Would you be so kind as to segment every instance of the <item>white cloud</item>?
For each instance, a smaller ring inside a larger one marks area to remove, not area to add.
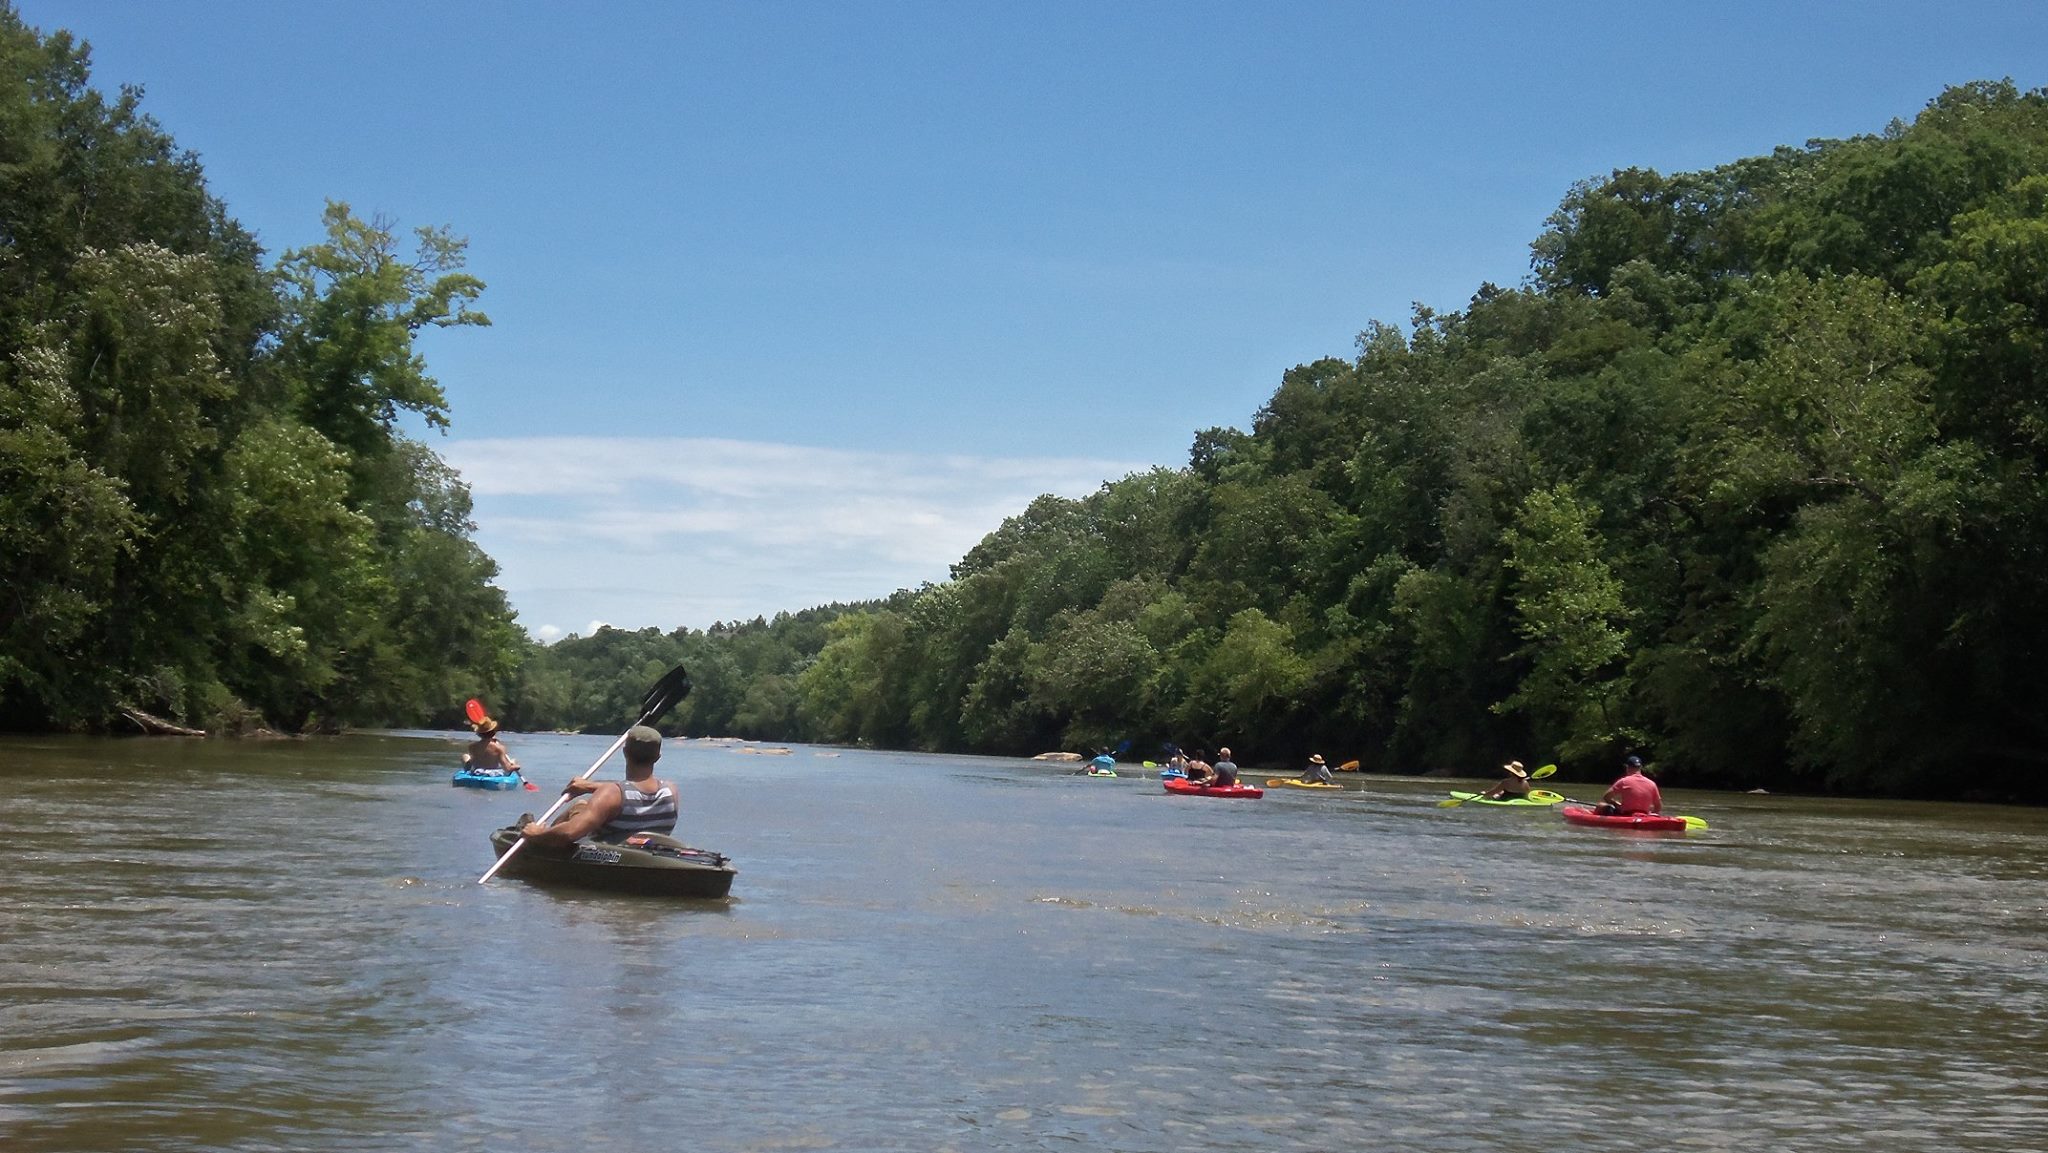
[[[1101,459],[885,453],[718,439],[538,437],[449,441],[442,454],[464,475],[476,499],[477,540],[502,566],[501,584],[526,622],[601,617],[625,627],[704,625],[840,601],[869,599],[945,577],[950,566],[980,539],[1044,492],[1077,498],[1146,465]],[[532,629],[544,641],[563,635],[551,624]]]

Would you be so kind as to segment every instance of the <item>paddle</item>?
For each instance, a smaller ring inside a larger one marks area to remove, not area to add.
[[[1682,820],[1688,831],[1697,829],[1704,830],[1709,828],[1708,822],[1701,818],[1688,815],[1666,813],[1648,814]],[[1576,806],[1592,810],[1597,810],[1597,803],[1566,797],[1563,804]]]
[[[689,694],[692,686],[684,666],[678,665],[662,677],[649,691],[643,700],[641,714],[633,726],[644,725],[665,713]],[[519,850],[527,841],[522,834],[479,880],[479,885],[488,882]],[[575,779],[581,780],[595,773],[611,755],[622,747],[632,726],[622,733],[591,766]],[[569,801],[570,795],[566,789],[561,796],[538,820],[544,823]]]
[[[1464,803],[1484,797],[1485,793],[1481,792],[1462,797],[1457,797],[1444,801],[1438,802],[1437,807],[1455,807]],[[1533,780],[1545,778],[1555,774],[1558,767],[1554,764],[1547,764],[1531,772],[1528,779]]]
[[[1338,771],[1358,771],[1360,762],[1354,759],[1343,763],[1337,766]]]

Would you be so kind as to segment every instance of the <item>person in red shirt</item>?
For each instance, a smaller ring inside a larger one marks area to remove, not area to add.
[[[1642,813],[1657,813],[1661,811],[1661,793],[1656,783],[1642,773],[1642,762],[1640,756],[1630,755],[1624,761],[1624,773],[1607,791],[1594,812],[1611,815],[1622,815]]]

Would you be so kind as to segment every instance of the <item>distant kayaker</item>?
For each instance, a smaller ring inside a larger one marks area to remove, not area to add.
[[[1232,752],[1228,747],[1219,748],[1218,759],[1211,768],[1212,774],[1209,784],[1219,787],[1230,787],[1238,784],[1237,767],[1232,758]]]
[[[463,764],[473,772],[505,773],[518,772],[519,766],[498,736],[501,728],[496,720],[488,718],[474,725],[478,739],[470,744],[463,755]]]
[[[671,834],[679,814],[676,789],[670,782],[654,777],[654,765],[661,755],[663,738],[657,730],[645,725],[631,728],[624,744],[625,782],[572,780],[563,791],[582,797],[550,826],[529,821],[520,832],[538,846],[565,846],[590,836],[599,841],[619,841],[637,833]]]
[[[1299,779],[1305,782],[1328,784],[1335,783],[1323,757],[1319,754],[1312,754],[1309,760],[1308,768],[1300,775]]]
[[[1521,761],[1511,761],[1501,766],[1505,775],[1503,779],[1482,795],[1484,799],[1503,799],[1526,798],[1530,793],[1529,775]]]
[[[1661,793],[1656,783],[1642,773],[1642,758],[1633,754],[1626,757],[1624,764],[1624,774],[1607,790],[1594,812],[1605,815],[1652,814],[1661,812]]]

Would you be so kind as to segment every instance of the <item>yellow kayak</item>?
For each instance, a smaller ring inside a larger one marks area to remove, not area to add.
[[[1292,787],[1308,789],[1340,790],[1344,787],[1335,783],[1325,783],[1304,781],[1294,778],[1270,778],[1265,782],[1268,787]]]

